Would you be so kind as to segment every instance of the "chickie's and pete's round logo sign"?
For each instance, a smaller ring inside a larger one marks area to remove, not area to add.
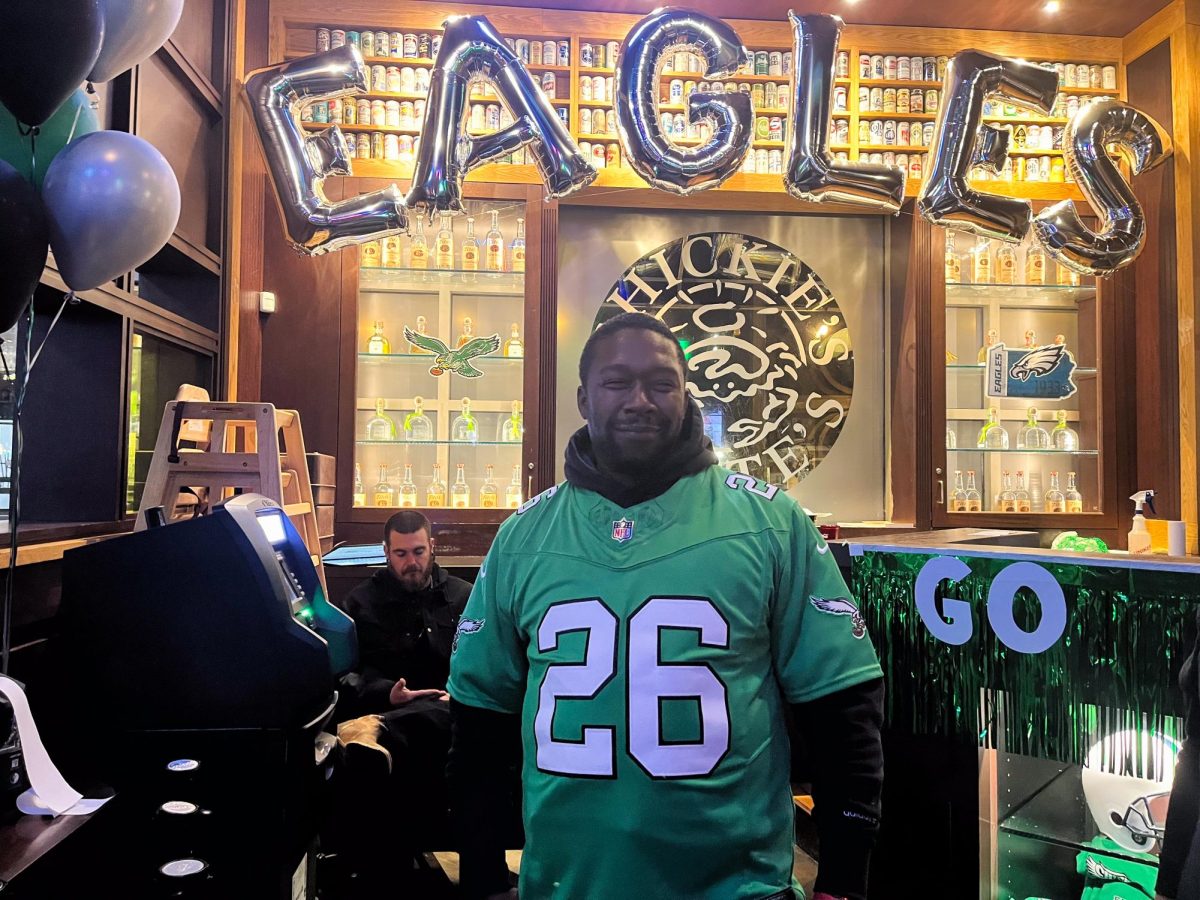
[[[850,331],[838,303],[816,272],[788,251],[763,239],[741,234],[716,232],[690,235],[664,245],[638,260],[617,280],[597,313],[593,328],[621,312],[636,310],[656,316],[668,325],[684,347],[690,395],[699,403],[722,465],[774,483],[806,477],[825,457],[839,436],[849,410],[853,386],[854,360]]]

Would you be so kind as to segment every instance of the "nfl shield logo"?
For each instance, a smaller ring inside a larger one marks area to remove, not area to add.
[[[632,539],[634,528],[634,521],[624,518],[613,522],[612,538],[617,542],[622,543]]]

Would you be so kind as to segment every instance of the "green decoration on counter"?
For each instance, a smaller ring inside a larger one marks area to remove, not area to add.
[[[1067,606],[1066,633],[1041,654],[1018,653],[1003,644],[989,625],[986,602],[991,581],[1012,559],[961,557],[972,571],[958,582],[943,582],[936,592],[937,599],[954,598],[970,605],[974,622],[973,635],[958,646],[935,639],[916,611],[914,595],[916,577],[931,557],[928,553],[865,552],[852,558],[851,584],[887,677],[886,722],[900,733],[940,736],[966,744],[1082,765],[1098,735],[1140,728],[1178,737],[1185,708],[1177,684],[1178,671],[1191,646],[1187,631],[1196,619],[1198,581],[1194,575],[1158,570],[1044,563],[1062,588]],[[1030,590],[1021,588],[1014,599],[1014,622],[1031,632],[1040,619],[1039,603]]]
[[[1110,550],[1102,539],[1095,537],[1083,537],[1073,531],[1069,531],[1058,534],[1050,546],[1055,550],[1065,550],[1075,552],[1089,552],[1106,553]]]

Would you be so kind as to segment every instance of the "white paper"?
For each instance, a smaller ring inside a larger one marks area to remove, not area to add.
[[[86,815],[96,810],[109,799],[85,799],[68,784],[50,758],[37,730],[24,690],[19,683],[9,677],[0,675],[0,692],[11,704],[20,741],[24,765],[31,787],[17,799],[17,808],[24,813],[34,815]]]

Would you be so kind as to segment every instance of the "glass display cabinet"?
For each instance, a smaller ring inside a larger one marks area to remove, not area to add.
[[[431,225],[416,219],[411,234],[363,246],[358,275],[355,370],[353,507],[507,509],[518,507],[528,492],[523,476],[525,355],[525,202],[467,200],[467,215],[437,217]]]
[[[943,342],[934,342],[934,365],[945,370],[934,377],[935,525],[964,525],[986,516],[992,525],[1002,518],[1022,517],[1022,527],[1099,528],[1111,510],[1105,500],[1112,478],[1105,440],[1113,416],[1102,352],[1107,317],[1095,279],[1080,276],[1054,263],[1031,238],[1017,245],[947,229],[945,236],[944,316],[934,309],[934,327],[944,321]]]

